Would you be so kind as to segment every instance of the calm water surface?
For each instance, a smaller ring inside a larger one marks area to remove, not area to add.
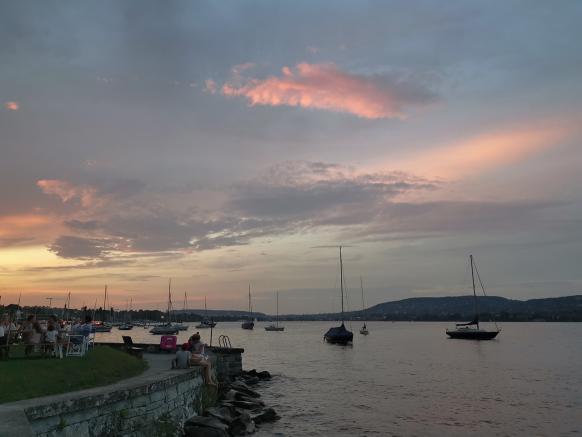
[[[262,427],[257,436],[290,436],[459,435],[525,435],[529,436],[582,435],[582,324],[532,323],[505,323],[497,340],[482,342],[446,339],[444,331],[448,323],[369,322],[370,335],[365,337],[358,334],[359,324],[353,323],[354,345],[346,347],[325,344],[322,340],[323,333],[334,323],[324,322],[285,322],[285,332],[266,332],[258,322],[254,331],[243,331],[238,323],[219,323],[213,334],[215,344],[219,334],[229,335],[233,346],[246,348],[243,360],[245,369],[269,370],[275,377],[260,388],[264,401],[281,413],[282,419],[274,424]],[[135,341],[155,343],[158,338],[141,327],[128,332]],[[121,333],[114,328],[110,334],[98,334],[98,341],[121,341]],[[193,328],[179,336],[181,342],[197,329]],[[208,343],[210,331],[202,330],[203,339]]]

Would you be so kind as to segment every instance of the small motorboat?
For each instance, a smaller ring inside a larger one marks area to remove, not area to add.
[[[133,325],[129,323],[124,323],[118,326],[118,330],[131,330],[133,329]]]
[[[204,319],[197,325],[196,326],[197,329],[208,329],[213,328],[216,326],[216,322],[213,321],[208,319]]]

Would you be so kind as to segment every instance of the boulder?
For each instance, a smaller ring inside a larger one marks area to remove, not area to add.
[[[248,387],[248,385],[241,381],[237,381],[231,384],[231,388],[250,397],[256,398],[260,398],[260,394],[253,390]]]
[[[217,407],[207,408],[204,413],[205,416],[209,416],[217,419],[224,423],[229,424],[234,420],[235,416],[233,412],[234,408],[225,406],[221,406]]]
[[[262,371],[260,372],[259,372],[255,375],[261,380],[266,380],[271,379],[271,376],[269,372],[267,371]]]
[[[255,424],[251,417],[249,413],[245,411],[240,411],[240,415],[232,422],[229,429],[230,433],[234,436],[250,434],[255,431]]]
[[[231,403],[236,407],[247,410],[258,410],[262,408],[264,406],[260,403],[256,402],[242,401],[236,400]]]
[[[265,423],[268,422],[272,422],[280,419],[280,417],[273,408],[266,408],[265,410],[260,413],[253,416],[252,417],[253,421],[257,424]]]
[[[194,416],[186,421],[184,424],[184,435],[188,437],[228,437],[228,425],[215,418],[211,417]]]
[[[260,379],[256,376],[250,376],[244,378],[244,382],[248,385],[255,385],[259,383],[260,381]]]

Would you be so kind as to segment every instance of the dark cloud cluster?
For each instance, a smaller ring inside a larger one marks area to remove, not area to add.
[[[305,232],[316,232],[321,229],[334,230],[343,241],[367,241],[384,238],[426,238],[437,233],[511,229],[534,216],[539,211],[552,206],[546,203],[459,202],[412,202],[398,199],[412,194],[438,190],[440,183],[400,172],[366,174],[352,168],[324,162],[290,161],[272,166],[253,179],[241,182],[228,190],[227,200],[216,210],[204,210],[192,205],[183,205],[185,193],[175,193],[182,201],[176,202],[171,193],[165,193],[165,205],[141,193],[134,199],[130,196],[110,198],[107,205],[98,210],[100,217],[93,219],[70,218],[65,223],[76,235],[61,236],[50,246],[50,250],[64,258],[105,260],[118,254],[177,253],[204,251],[225,247],[247,245],[254,239]]]

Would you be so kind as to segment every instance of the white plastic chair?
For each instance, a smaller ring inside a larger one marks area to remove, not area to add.
[[[84,356],[86,352],[88,344],[88,339],[83,335],[70,335],[68,340],[67,347],[66,356]]]

